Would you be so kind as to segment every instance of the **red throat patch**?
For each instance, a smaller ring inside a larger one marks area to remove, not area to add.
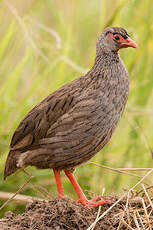
[[[118,54],[119,49],[116,50],[112,52],[114,52],[114,54]]]

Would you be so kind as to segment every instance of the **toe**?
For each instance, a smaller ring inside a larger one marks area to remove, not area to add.
[[[111,204],[111,201],[107,200],[101,200],[96,202],[90,201],[89,200],[88,206],[91,206],[96,207],[101,206],[105,204]]]
[[[109,200],[100,200],[101,198],[102,197],[98,196],[96,197],[91,200],[84,199],[80,199],[76,202],[83,204],[81,205],[92,207],[96,207],[106,204],[111,204],[111,201]]]

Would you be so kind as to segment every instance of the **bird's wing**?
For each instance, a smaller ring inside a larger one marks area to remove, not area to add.
[[[38,142],[41,138],[44,138],[49,128],[64,114],[72,107],[73,101],[73,96],[68,93],[61,90],[57,91],[50,95],[42,101],[29,112],[19,125],[14,134],[11,141],[10,148],[12,150],[22,149],[27,148],[26,147]]]
[[[97,151],[98,146],[106,143],[105,138],[106,134],[104,129],[104,136],[102,136],[101,131],[105,122],[106,121],[102,121],[101,115],[99,112],[100,108],[96,108],[97,106],[94,100],[88,98],[84,98],[81,101],[76,103],[74,107],[70,109],[67,113],[60,117],[57,122],[52,125],[48,131],[45,138],[42,138],[39,142],[40,147],[39,148],[40,152],[38,154],[38,150],[31,151],[31,154],[29,154],[29,163],[35,161],[35,164],[37,164],[39,159],[40,159],[40,155],[46,155],[44,156],[50,155],[49,159],[46,157],[43,161],[44,165],[46,160],[47,159],[47,163],[53,163],[55,168],[61,169],[69,165],[73,166],[79,164],[84,161],[85,161],[92,156],[94,152],[98,152]],[[33,161],[30,160],[31,157],[32,153],[35,157],[33,157]]]
[[[28,149],[24,149],[24,152],[18,162],[21,167],[24,167],[28,165],[34,165],[40,168],[55,168],[62,169],[68,166],[72,167],[81,163],[88,160],[95,152],[99,144],[99,138],[101,138],[101,132],[98,130],[101,129],[101,115],[97,116],[96,105],[94,99],[84,98],[81,100],[76,102],[74,106],[67,112],[61,116],[59,118],[48,130],[44,138],[39,139],[36,146],[32,146]]]

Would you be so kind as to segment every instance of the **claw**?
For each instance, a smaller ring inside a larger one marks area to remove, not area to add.
[[[84,199],[80,199],[76,202],[83,204],[85,206],[92,207],[96,207],[106,204],[111,204],[111,201],[109,200],[99,200],[101,198],[102,197],[98,196],[96,197],[91,200]],[[99,201],[97,201],[98,199]],[[98,202],[95,202],[96,201]]]

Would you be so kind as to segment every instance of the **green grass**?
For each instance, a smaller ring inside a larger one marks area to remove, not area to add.
[[[109,144],[97,155],[91,160],[96,162],[114,167],[152,167],[152,160],[148,145],[153,146],[153,78],[153,7],[152,0],[123,0],[93,0],[76,0],[69,0],[59,1],[48,0],[18,1],[0,1],[0,21],[1,25],[0,30],[0,158],[1,162],[0,175],[0,190],[4,191],[15,192],[26,180],[27,176],[20,172],[10,176],[5,183],[2,178],[5,160],[7,156],[10,139],[16,127],[29,110],[43,98],[58,88],[62,85],[83,74],[92,66],[95,56],[95,46],[97,38],[106,26],[121,26],[127,29],[139,46],[139,50],[127,49],[120,52],[129,72],[131,81],[131,89],[127,107],[119,126]],[[77,168],[76,175],[79,182],[84,190],[89,190],[94,192],[101,193],[101,188],[105,187],[107,193],[114,191],[122,194],[122,189],[133,185],[137,180],[137,178],[109,171],[93,165],[88,164]],[[40,170],[28,167],[28,171],[34,175],[31,185],[35,185],[39,184],[46,188],[52,195],[56,195],[56,188],[51,170]],[[76,199],[76,197],[69,182],[63,176],[64,182],[65,193]],[[12,209],[19,213],[24,208],[13,202],[3,211]],[[23,194],[39,196],[40,194],[33,190],[30,185],[24,189]]]

